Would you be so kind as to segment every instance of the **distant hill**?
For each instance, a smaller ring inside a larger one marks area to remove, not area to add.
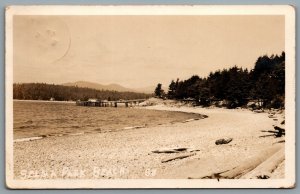
[[[76,81],[78,82],[65,83],[61,85],[68,86],[75,86],[85,88],[90,88],[100,90],[106,90],[115,91],[124,92],[128,91],[129,92],[133,92],[133,90],[128,88],[126,88],[122,86],[117,84],[113,84],[105,85],[91,82],[81,81]]]

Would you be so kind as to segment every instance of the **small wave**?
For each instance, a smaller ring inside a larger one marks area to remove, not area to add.
[[[130,127],[125,127],[123,128],[124,130],[133,129],[143,128],[145,126],[128,126]]]
[[[83,135],[84,133],[84,132],[81,132],[77,133],[73,133],[67,135],[72,136]]]
[[[22,125],[14,128],[18,129],[22,129],[20,130],[25,129],[36,129],[44,127],[45,126],[39,125]]]
[[[23,129],[32,128],[34,126],[32,125],[23,125],[16,128]]]
[[[23,123],[27,124],[33,124],[33,121],[32,120],[28,120]]]
[[[14,142],[24,142],[36,140],[44,138],[45,137],[28,137],[30,138],[25,138],[15,139]]]

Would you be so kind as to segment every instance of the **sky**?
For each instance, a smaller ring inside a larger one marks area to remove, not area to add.
[[[284,16],[14,16],[13,25],[13,65],[14,83],[42,82],[58,84],[77,81],[87,81],[105,84],[115,83],[131,88],[141,88],[155,85],[160,82],[166,87],[173,78],[186,79],[195,74],[205,78],[210,72],[236,65],[245,68],[252,69],[257,58],[262,55],[280,54],[284,49]]]

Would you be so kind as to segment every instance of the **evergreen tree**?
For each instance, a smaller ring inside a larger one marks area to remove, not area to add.
[[[169,86],[168,94],[168,98],[182,100],[182,99],[193,98],[201,105],[209,106],[211,102],[215,101],[226,100],[228,109],[246,105],[249,100],[256,100],[264,107],[274,107],[279,108],[284,106],[285,84],[285,52],[282,52],[280,56],[276,55],[271,55],[270,57],[266,55],[259,57],[255,63],[253,70],[249,71],[246,69],[238,68],[237,66],[227,69],[220,70],[210,73],[208,77],[203,79],[196,75],[194,75],[190,78],[186,80],[176,81],[172,80]],[[156,96],[161,96],[161,86],[158,85],[155,92]]]
[[[160,97],[159,98],[163,97],[164,91],[162,88],[162,84],[160,83],[158,83],[157,87],[156,87],[154,92],[156,97]]]
[[[175,97],[175,93],[177,88],[176,84],[174,80],[172,80],[169,86],[169,89],[167,95],[169,99],[173,99]]]
[[[142,99],[147,98],[153,96],[149,94],[138,93],[132,92],[120,92],[105,90],[99,90],[88,88],[80,88],[76,86],[66,86],[50,84],[40,83],[28,83],[24,84],[14,83],[13,86],[13,98],[23,100],[49,100],[53,98],[58,101],[79,100],[87,100],[90,98],[95,98],[103,100],[110,98],[111,100],[128,99],[128,100],[133,99]]]

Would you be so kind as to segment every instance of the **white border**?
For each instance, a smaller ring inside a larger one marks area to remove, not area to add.
[[[6,117],[6,183],[7,187],[16,189],[23,188],[33,189],[44,188],[64,188],[68,189],[81,188],[291,188],[295,186],[295,175],[296,171],[295,166],[295,91],[295,11],[292,6],[284,5],[249,5],[245,6],[235,5],[230,6],[208,5],[203,6],[10,6],[6,8],[6,54],[5,67]],[[130,179],[108,180],[13,180],[13,123],[13,61],[13,15],[285,15],[285,42],[286,64],[286,126],[287,130],[285,147],[286,151],[286,158],[285,167],[286,173],[284,179],[256,180],[243,180],[239,179],[235,180],[207,180],[201,179],[197,180],[183,179]]]

